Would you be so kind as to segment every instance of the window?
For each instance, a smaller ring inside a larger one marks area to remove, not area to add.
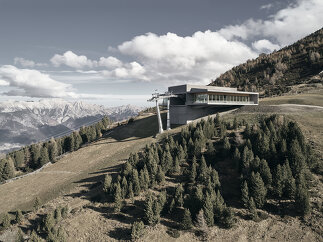
[[[207,103],[208,95],[206,94],[196,94],[195,97],[195,99],[196,97],[195,102],[200,103]]]

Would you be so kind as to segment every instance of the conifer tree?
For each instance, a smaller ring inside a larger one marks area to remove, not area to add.
[[[223,141],[223,145],[224,151],[223,155],[226,156],[228,156],[230,152],[231,146],[230,141],[229,143],[229,138],[226,136]]]
[[[134,222],[131,229],[131,238],[134,242],[135,241],[141,238],[144,234],[144,223],[141,221],[137,222]]]
[[[179,159],[177,155],[174,160],[174,162],[172,172],[174,174],[178,174],[180,171]]]
[[[51,231],[55,224],[55,221],[54,216],[52,212],[51,212],[47,214],[44,219],[43,224],[43,231],[49,233]]]
[[[209,194],[206,194],[203,207],[204,215],[207,225],[210,227],[214,225],[214,219],[213,204],[212,202]]]
[[[309,196],[308,192],[304,186],[300,183],[298,183],[297,186],[295,198],[295,206],[300,215],[304,217],[310,212],[310,207]]]
[[[214,188],[215,189],[219,189],[221,184],[220,184],[218,172],[217,173],[216,169],[209,168],[209,170],[211,170],[210,176],[212,184],[213,184]]]
[[[170,214],[172,213],[174,208],[175,208],[175,203],[176,205],[175,200],[176,199],[172,198],[169,204],[168,211],[169,215]]]
[[[147,224],[152,225],[153,225],[155,221],[155,217],[154,213],[153,206],[154,201],[151,193],[149,192],[146,197],[144,208],[144,218]]]
[[[281,198],[283,193],[284,185],[284,178],[282,168],[280,164],[278,164],[276,168],[276,170],[273,182],[273,191],[275,195],[279,198]]]
[[[83,140],[82,142],[82,138],[79,132],[78,131],[74,131],[76,132],[73,132],[74,140],[74,145],[73,150],[77,150],[81,147]]]
[[[39,197],[36,197],[34,201],[33,206],[34,211],[38,211],[39,207],[40,209],[41,203]]]
[[[256,219],[258,217],[257,212],[256,206],[254,201],[253,197],[250,197],[248,204],[248,208],[250,215],[252,219]]]
[[[258,208],[260,208],[264,205],[266,197],[266,193],[267,193],[265,186],[261,177],[259,173],[257,171],[256,173],[252,172],[251,175],[249,184],[250,194],[254,199],[255,203]]]
[[[199,180],[204,183],[207,181],[208,175],[208,169],[204,156],[202,156],[201,161],[199,168]]]
[[[126,198],[128,190],[128,185],[127,181],[125,177],[123,177],[121,184],[121,196],[123,199]]]
[[[22,213],[21,210],[17,210],[16,213],[15,222],[19,225],[22,223],[24,218]]]
[[[181,225],[181,226],[183,230],[187,230],[191,228],[192,226],[192,221],[191,214],[189,210],[185,208],[184,211],[182,220]]]
[[[141,190],[145,191],[146,190],[148,189],[148,184],[146,183],[145,176],[143,169],[142,168],[139,174],[139,178]]]
[[[296,185],[295,180],[292,174],[291,168],[290,168],[288,160],[286,160],[284,164],[284,168],[286,175],[284,185],[284,193],[287,198],[292,199],[294,198],[296,191]]]
[[[25,157],[24,157],[25,155],[23,150],[19,150],[15,152],[14,159],[15,167],[18,168],[23,167],[23,166],[25,162]]]
[[[246,209],[248,206],[249,198],[249,194],[248,185],[246,181],[244,181],[241,189],[241,198],[242,204]]]
[[[233,159],[235,168],[238,169],[239,167],[239,163],[241,158],[240,155],[239,149],[236,147],[234,152],[233,155]]]
[[[49,161],[48,150],[46,146],[45,146],[41,148],[39,162],[39,166],[42,166],[48,163]]]
[[[57,207],[54,211],[54,217],[57,222],[61,220],[62,216],[62,211],[61,207]]]
[[[197,168],[196,157],[194,156],[192,160],[192,162],[190,172],[190,180],[191,182],[195,182],[196,180],[197,172]]]
[[[49,160],[53,162],[55,161],[57,156],[58,156],[58,151],[57,144],[54,138],[51,138],[48,148],[48,150]]]
[[[40,148],[38,144],[35,144],[31,145],[31,152],[30,150],[31,156],[31,167],[33,168],[37,168],[39,164],[40,150]]]
[[[206,222],[203,209],[201,209],[197,215],[196,218],[196,225],[198,228],[203,237],[203,241],[207,241],[208,230],[208,226]]]
[[[156,176],[156,181],[160,184],[164,183],[165,179],[165,175],[161,167],[162,166],[158,166],[158,170]]]
[[[233,121],[233,129],[236,130],[237,129],[239,125],[238,124],[237,118],[235,117]]]
[[[0,166],[0,176],[1,176],[0,180],[7,180],[13,177],[15,172],[15,170],[13,162],[11,158],[9,157],[6,159],[4,159],[1,161],[2,165],[2,170]]]
[[[128,191],[128,196],[131,202],[134,203],[134,197],[133,186],[132,182],[129,182]]]
[[[265,159],[261,159],[259,167],[259,171],[262,178],[267,188],[268,187],[271,185],[272,181],[272,175],[270,169],[266,160]]]
[[[120,183],[117,181],[118,182],[114,183],[114,208],[115,212],[119,212],[121,210],[122,204],[122,197]]]
[[[110,191],[112,180],[112,178],[110,174],[106,174],[105,177],[103,186],[103,190],[106,194],[107,193]]]
[[[225,206],[223,210],[222,217],[223,217],[221,223],[222,223],[224,227],[229,228],[231,228],[234,224],[234,217],[232,209],[229,207]]]
[[[133,169],[132,171],[132,175],[133,191],[135,196],[138,196],[139,195],[141,190],[140,185],[138,174],[137,170],[135,169]]]
[[[180,184],[176,187],[175,192],[175,193],[174,197],[176,206],[182,207],[184,203],[183,194],[184,190],[182,184]]]

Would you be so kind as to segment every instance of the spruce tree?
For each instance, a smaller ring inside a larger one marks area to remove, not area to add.
[[[204,183],[207,181],[209,171],[208,173],[208,169],[204,156],[202,156],[201,161],[199,168],[199,180]]]
[[[46,148],[45,146],[41,148],[39,161],[39,165],[40,167],[48,163],[49,161],[48,151],[47,146]]]
[[[241,198],[242,204],[246,209],[248,206],[249,198],[249,194],[248,185],[246,181],[244,181],[241,189]]]
[[[110,174],[106,174],[105,177],[103,186],[103,190],[105,193],[109,193],[111,187],[112,179],[111,175]]]
[[[52,162],[54,162],[55,161],[57,156],[58,156],[58,151],[57,144],[54,138],[51,138],[48,149],[49,160]]]
[[[121,183],[118,182],[114,183],[114,208],[115,212],[119,212],[121,210],[122,204],[122,197],[120,184]]]
[[[284,164],[284,168],[286,175],[284,185],[284,193],[286,197],[290,199],[294,199],[294,197],[296,193],[296,185],[295,180],[292,174],[291,168],[290,168],[288,160],[286,160]]]
[[[251,175],[249,184],[249,188],[250,194],[254,199],[255,203],[258,208],[260,208],[264,205],[266,198],[266,194],[267,192],[265,186],[261,177],[259,173],[257,171],[256,173],[252,172]]]
[[[197,168],[196,157],[194,156],[192,160],[192,162],[190,172],[190,180],[191,182],[195,182],[196,180],[197,172]]]
[[[210,227],[214,225],[214,219],[213,204],[212,202],[209,194],[207,194],[205,198],[203,207],[204,215],[207,225]]]
[[[191,228],[192,228],[192,221],[191,214],[189,210],[185,208],[183,214],[182,222],[181,223],[181,227],[183,230],[187,230]]]
[[[239,167],[239,163],[241,158],[240,155],[239,149],[236,147],[234,152],[233,155],[233,159],[235,168],[238,169]]]
[[[201,209],[197,215],[196,218],[196,225],[198,228],[203,238],[203,241],[207,241],[208,231],[208,226],[206,222],[203,209]]]
[[[125,177],[123,177],[121,184],[121,195],[123,199],[126,198],[128,190],[128,185],[127,181]]]
[[[51,231],[55,224],[55,221],[54,216],[52,212],[49,212],[45,217],[43,223],[43,231],[47,233],[49,233]]]
[[[310,213],[310,207],[309,196],[308,192],[305,187],[301,184],[298,184],[297,186],[295,198],[295,207],[299,214],[304,217],[308,214]]]
[[[31,145],[31,152],[30,150],[31,156],[31,167],[33,168],[37,168],[39,165],[40,150],[40,146],[38,144],[35,144]]]
[[[34,211],[36,211],[37,212],[41,205],[41,204],[40,200],[37,196],[34,201],[33,206]]]
[[[284,178],[282,168],[280,164],[278,164],[276,168],[275,174],[273,182],[273,193],[279,198],[281,198],[283,193],[284,185]]]
[[[151,193],[149,192],[146,197],[144,207],[144,218],[146,223],[150,225],[153,225],[155,221],[155,217],[154,210],[153,206],[154,200]]]
[[[134,222],[131,229],[131,238],[134,242],[135,241],[141,238],[144,234],[144,223],[141,221],[137,222]]]
[[[266,160],[265,159],[261,159],[259,167],[259,171],[262,178],[267,188],[271,185],[272,181],[272,175],[270,169]]]
[[[158,169],[156,176],[156,180],[158,184],[163,184],[165,180],[165,175],[160,165],[159,164]]]
[[[223,141],[223,147],[224,151],[223,156],[225,157],[229,155],[230,153],[231,145],[229,141],[229,138],[226,136]]]
[[[15,221],[19,226],[23,221],[24,217],[21,211],[22,210],[17,210],[16,213]]]
[[[253,220],[256,219],[257,219],[258,215],[257,216],[257,211],[255,203],[253,197],[250,197],[248,204],[248,208],[250,215]]]
[[[231,228],[234,224],[234,217],[232,209],[229,207],[225,206],[222,213],[222,220],[221,222],[225,228]]]
[[[139,195],[141,190],[140,185],[138,174],[138,171],[135,169],[133,169],[132,171],[132,175],[133,191],[135,196],[138,196]]]
[[[176,187],[175,192],[174,198],[175,200],[176,206],[182,207],[184,203],[183,196],[184,189],[183,188],[182,184],[180,184]]]
[[[132,182],[129,182],[128,191],[128,196],[131,202],[134,203],[134,197],[133,186]]]

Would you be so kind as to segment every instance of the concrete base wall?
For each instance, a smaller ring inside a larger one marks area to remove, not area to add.
[[[228,108],[229,107],[209,107],[211,106],[203,107],[196,107],[188,106],[182,105],[184,106],[170,106],[170,111],[169,109],[170,115],[170,123],[173,124],[186,124],[196,119],[223,111],[225,111],[236,108],[232,106]]]

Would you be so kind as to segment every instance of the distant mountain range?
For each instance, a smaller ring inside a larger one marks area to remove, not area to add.
[[[75,102],[71,102],[59,99],[44,99],[39,101],[6,101],[0,103],[0,153],[4,153],[16,148],[52,137],[62,136],[84,125],[88,125],[99,120],[104,116],[108,116],[111,120],[116,121],[127,119],[132,116],[136,116],[141,109],[137,107],[129,105],[109,108],[99,105],[91,104],[87,104],[80,101]]]
[[[289,46],[283,48],[270,54],[261,54],[257,59],[249,60],[246,63],[239,65],[224,73],[214,80],[210,85],[221,86],[227,86],[236,87],[240,90],[251,91],[258,91],[261,96],[266,96],[279,95],[291,91],[291,86],[301,84],[311,84],[322,83],[323,59],[323,28]]]

